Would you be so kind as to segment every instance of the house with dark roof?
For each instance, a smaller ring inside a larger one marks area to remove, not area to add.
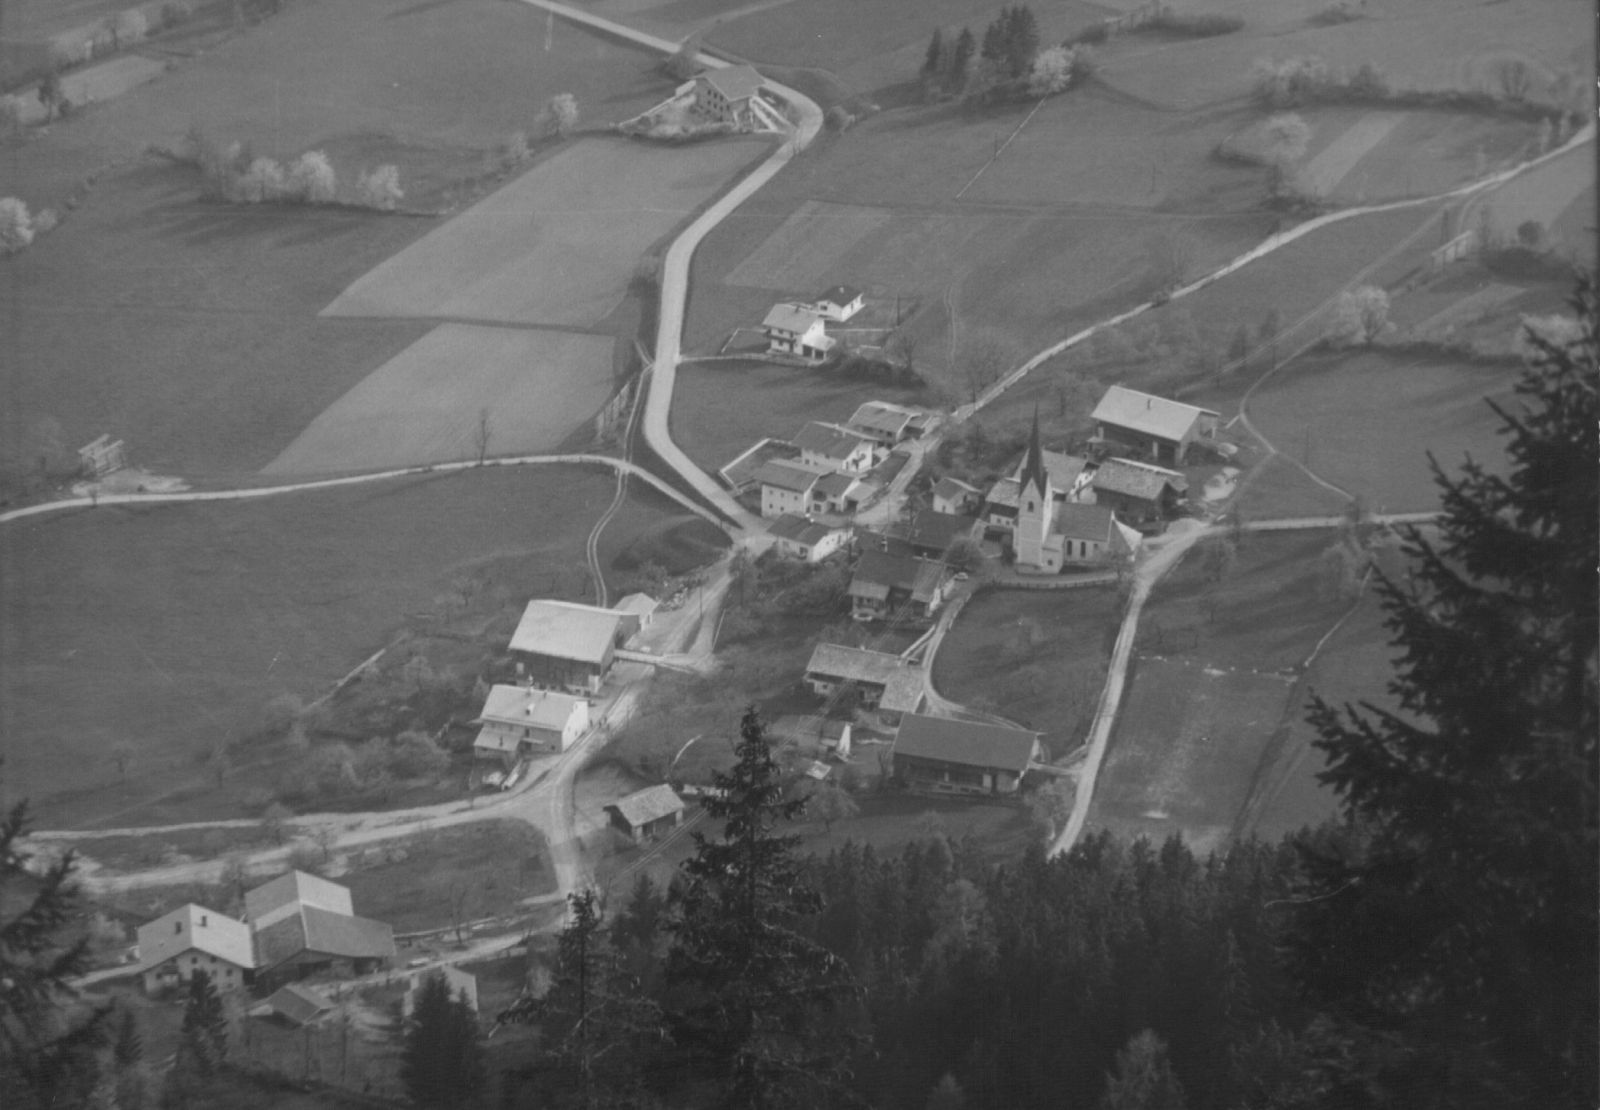
[[[542,599],[529,601],[508,645],[517,665],[518,677],[536,686],[593,694],[599,690],[613,663],[615,650],[640,629],[638,615],[571,602]]]
[[[395,946],[390,925],[354,915],[349,889],[305,872],[292,871],[245,893],[246,919],[252,934],[258,987],[275,987],[313,975],[358,976],[383,968],[395,955]]]
[[[612,824],[636,842],[652,839],[670,831],[681,823],[685,807],[681,799],[670,785],[662,784],[633,793],[604,808]]]
[[[1100,463],[1093,475],[1090,490],[1094,503],[1110,508],[1121,521],[1136,526],[1156,524],[1175,515],[1187,491],[1187,478],[1179,472],[1152,464],[1112,457]]]
[[[776,460],[799,460],[800,450],[790,442],[769,437],[756,443],[720,469],[717,474],[736,496],[757,489],[756,474],[766,462]]]
[[[857,621],[890,620],[915,623],[927,621],[947,598],[952,582],[953,574],[942,561],[925,559],[911,555],[869,549],[862,552],[847,590],[852,606],[852,618]]]
[[[863,308],[864,296],[861,290],[847,285],[835,285],[822,293],[813,304],[814,308],[827,319],[839,322],[847,321]]]
[[[932,506],[935,511],[944,514],[964,516],[974,514],[978,508],[982,499],[982,492],[976,487],[949,476],[944,476],[935,483],[932,490]]]
[[[156,994],[188,982],[197,971],[205,972],[220,992],[242,988],[252,979],[255,962],[249,926],[227,915],[191,902],[138,927],[139,972],[146,993]]]
[[[794,444],[800,448],[802,461],[807,464],[855,475],[863,474],[870,470],[878,460],[878,451],[873,440],[849,429],[833,424],[813,421],[808,423],[793,439]]]
[[[1128,543],[1110,508],[1103,506],[1068,502],[1057,506],[1053,531],[1061,539],[1061,558],[1064,565],[1095,565],[1131,552]]]
[[[249,1014],[255,1017],[273,1018],[295,1027],[302,1027],[314,1024],[337,1008],[331,1001],[319,992],[298,983],[288,983],[276,990],[261,1003],[251,1008]]]
[[[1112,453],[1165,465],[1182,466],[1185,462],[1188,451],[1197,442],[1215,440],[1220,416],[1216,412],[1115,385],[1108,389],[1091,416],[1096,426],[1093,442]]]
[[[847,525],[825,523],[793,514],[787,514],[780,517],[769,526],[769,532],[776,540],[775,549],[781,556],[816,563],[847,547],[853,534],[853,529]]]
[[[914,513],[909,521],[897,521],[889,526],[883,535],[889,540],[888,549],[905,551],[928,559],[943,559],[953,543],[962,540],[973,540],[979,535],[980,523],[976,517],[943,513],[928,508]]]
[[[820,643],[814,649],[806,668],[805,681],[818,696],[830,698],[846,688],[859,690],[862,708],[878,710],[884,716],[918,711],[925,698],[924,672],[896,655],[829,643]]]
[[[862,477],[844,472],[837,472],[823,476],[812,490],[813,505],[817,507],[815,511],[843,514],[853,514],[875,491],[874,487]]]
[[[590,702],[584,698],[542,688],[497,684],[491,687],[482,710],[475,722],[481,727],[473,745],[474,756],[481,760],[490,760],[508,769],[523,758],[535,753],[552,754],[567,750],[590,726]]]
[[[832,471],[828,468],[798,460],[775,459],[761,465],[751,479],[760,490],[762,518],[773,519],[788,514],[803,515],[823,511],[826,507],[826,498],[817,496],[815,491],[818,483]]]
[[[797,356],[811,362],[820,362],[826,359],[836,341],[826,334],[824,318],[809,306],[790,303],[778,303],[769,310],[761,326],[769,341],[769,352]]]
[[[891,752],[894,775],[914,790],[932,793],[964,795],[1008,795],[1016,793],[1029,766],[1042,758],[1042,748],[1039,733],[1007,726],[911,713],[903,717]]]
[[[758,72],[750,65],[732,65],[708,69],[694,76],[694,105],[702,114],[715,121],[738,124],[751,122],[751,100],[765,81]]]
[[[1015,530],[1022,489],[1022,478],[1028,454],[1026,449],[1012,474],[997,480],[985,495],[979,514],[987,535],[1002,539]],[[1048,479],[1053,504],[1085,499],[1093,471],[1092,463],[1082,457],[1040,448],[1041,475]]]

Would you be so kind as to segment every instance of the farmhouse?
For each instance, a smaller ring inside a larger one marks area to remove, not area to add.
[[[1154,465],[1114,457],[1103,462],[1095,470],[1091,485],[1091,492],[1095,503],[1111,508],[1121,521],[1138,526],[1156,523],[1174,515],[1187,487],[1187,480],[1181,473]]]
[[[1189,448],[1198,441],[1215,439],[1219,413],[1118,386],[1111,386],[1091,415],[1096,425],[1094,441],[1119,454],[1143,458],[1158,464],[1183,465]]]
[[[195,903],[188,903],[142,926],[138,930],[139,971],[146,993],[155,994],[188,981],[196,971],[204,971],[220,991],[240,989],[250,981],[255,965],[249,925]]]
[[[636,842],[652,839],[680,825],[685,806],[670,785],[661,784],[633,793],[605,807],[612,824]]]
[[[355,916],[348,888],[300,871],[292,871],[245,893],[246,920],[253,934],[258,985],[276,986],[317,974],[357,976],[383,968],[393,957],[396,949],[389,924]]]
[[[925,697],[924,673],[896,655],[822,642],[816,646],[807,665],[805,681],[818,696],[830,698],[842,689],[851,688],[860,691],[862,707],[894,715],[918,711]]]
[[[805,464],[799,460],[774,460],[762,465],[753,476],[753,481],[761,490],[761,517],[771,519],[787,514],[803,515],[822,510],[826,504],[826,499],[817,497],[815,491],[817,484],[829,471],[818,466]]]
[[[792,441],[800,448],[802,461],[808,465],[859,475],[869,471],[877,460],[877,450],[872,439],[836,425],[813,421],[807,424]]]
[[[260,1004],[250,1009],[250,1015],[258,1017],[275,1017],[292,1026],[301,1027],[314,1024],[322,1018],[336,1009],[335,1005],[319,992],[297,983],[289,983],[275,991]]]
[[[852,513],[876,491],[864,478],[842,472],[825,475],[818,481],[812,492],[813,502],[818,511],[838,513]]]
[[[721,468],[718,474],[736,496],[757,488],[756,475],[765,463],[775,460],[798,460],[800,453],[799,448],[788,442],[769,437],[760,441]]]
[[[834,339],[826,334],[823,317],[810,307],[791,303],[779,303],[772,308],[763,320],[762,327],[769,341],[769,352],[794,355],[813,362],[823,362],[835,344]]]
[[[694,105],[701,113],[715,121],[739,124],[750,122],[752,116],[751,101],[763,83],[761,75],[750,65],[737,65],[703,71],[694,78]]]
[[[955,478],[945,476],[934,485],[932,492],[932,506],[935,511],[942,514],[957,515],[969,515],[977,509],[982,498],[981,490]]]
[[[949,514],[931,510],[919,510],[906,522],[896,522],[889,527],[886,534],[890,550],[899,550],[930,559],[942,559],[956,541],[975,539],[980,523],[976,517]]]
[[[894,774],[914,790],[965,795],[1014,795],[1029,765],[1039,759],[1042,751],[1038,733],[1006,726],[936,717],[912,713],[903,718],[892,751]]]
[[[927,415],[915,409],[880,401],[871,401],[859,406],[846,425],[851,430],[873,440],[883,447],[891,447],[908,439],[920,436],[926,427]]]
[[[475,976],[450,965],[446,964],[413,975],[401,1003],[402,1018],[409,1017],[415,1006],[423,985],[430,978],[442,976],[452,998],[464,1001],[470,1010],[476,1014],[479,1010],[478,984]]]
[[[510,641],[510,650],[517,663],[518,675],[537,687],[597,693],[613,662],[615,649],[640,627],[637,615],[570,602],[550,600],[530,600]]]
[[[492,687],[476,723],[481,727],[472,749],[477,758],[497,761],[508,768],[525,756],[535,753],[558,753],[566,750],[589,729],[590,721],[590,704],[586,699],[544,689],[497,684]]]
[[[847,591],[852,603],[852,618],[857,621],[892,619],[898,621],[925,621],[945,602],[951,583],[951,573],[941,561],[923,559],[910,555],[868,550],[862,553]]]
[[[838,322],[846,322],[863,308],[863,294],[861,290],[845,285],[836,285],[827,290],[817,298],[813,305],[816,311],[828,319]]]
[[[1057,504],[1086,498],[1094,470],[1087,458],[1041,449],[1040,456],[1044,473],[1049,479],[1052,500]],[[1004,535],[1015,530],[1021,495],[1023,470],[1029,458],[1026,450],[1012,475],[996,481],[985,496],[980,515],[987,534]]]
[[[616,611],[637,617],[641,628],[648,627],[653,623],[654,615],[661,604],[647,593],[637,592],[625,596],[618,601],[614,607]]]
[[[775,547],[780,555],[812,563],[819,562],[849,545],[853,530],[849,526],[827,524],[793,514],[787,514],[775,520],[768,530],[777,540]]]

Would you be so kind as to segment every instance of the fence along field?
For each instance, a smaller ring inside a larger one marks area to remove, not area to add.
[[[739,169],[765,152],[765,142],[737,141],[662,148],[618,140],[588,139],[569,146],[357,280],[322,313],[330,316],[433,317],[507,324],[544,324],[583,328],[594,327],[621,302],[641,256],[725,186]]]
[[[446,324],[434,329],[367,377],[317,417],[263,472],[274,476],[399,467],[476,458],[481,448],[496,455],[550,452],[598,411],[612,393],[612,337],[577,333]]]

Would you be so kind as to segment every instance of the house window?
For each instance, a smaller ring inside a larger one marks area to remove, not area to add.
[[[183,922],[179,921],[174,923],[174,934],[181,934],[182,930],[182,923]]]
[[[200,919],[200,923],[201,927],[206,927],[208,924],[208,919],[207,915],[201,915]]]

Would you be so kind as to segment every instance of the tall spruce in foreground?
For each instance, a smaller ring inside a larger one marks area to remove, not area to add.
[[[453,997],[444,975],[436,973],[424,977],[406,1030],[399,1075],[412,1102],[429,1110],[472,1105],[483,1089],[485,1077],[482,1041],[475,1014],[465,1000]]]
[[[88,938],[72,942],[66,935],[80,910],[79,895],[71,880],[77,865],[71,851],[47,867],[35,868],[20,845],[30,823],[25,801],[0,816],[0,1104],[11,1110],[30,1110],[34,1107],[73,1107],[85,1103],[99,1076],[95,1053],[105,1042],[105,1015],[74,1003],[68,981],[88,969]]]
[[[684,883],[673,892],[667,974],[670,1031],[695,1082],[713,1085],[722,1105],[732,1107],[825,1106],[842,1097],[852,1043],[843,1032],[840,1010],[848,989],[844,964],[795,928],[820,910],[821,898],[805,882],[796,852],[799,837],[775,832],[778,823],[799,817],[805,799],[785,800],[784,784],[755,709],[744,714],[734,768],[713,777],[718,793],[705,798],[706,810],[724,826],[715,838],[695,833],[696,854],[683,864]]]
[[[1297,911],[1296,967],[1312,996],[1340,1020],[1343,1061],[1331,1067],[1347,1105],[1426,1107],[1593,1107],[1600,1102],[1597,886],[1597,593],[1600,342],[1593,279],[1583,276],[1574,298],[1582,334],[1558,345],[1529,330],[1534,356],[1516,387],[1516,410],[1500,408],[1509,466],[1504,478],[1469,460],[1455,479],[1433,466],[1444,504],[1436,539],[1412,531],[1404,544],[1412,569],[1409,581],[1384,580],[1379,588],[1401,658],[1390,688],[1399,710],[1314,704],[1312,719],[1329,766],[1322,778],[1341,794],[1355,834],[1347,852],[1307,852],[1312,886]]]

